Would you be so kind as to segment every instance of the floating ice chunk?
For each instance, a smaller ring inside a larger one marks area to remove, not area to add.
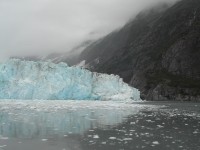
[[[117,138],[115,137],[109,137],[110,140],[115,140]]]
[[[161,125],[157,125],[158,128],[163,128],[165,127]]]
[[[58,100],[129,100],[131,99],[136,100],[140,100],[140,92],[136,89],[131,87],[127,84],[123,82],[119,76],[103,74],[93,73],[85,69],[78,67],[70,67],[64,63],[55,64],[50,62],[44,62],[40,61],[36,62],[30,61],[24,61],[16,59],[12,59],[0,65],[0,99],[35,99]]]
[[[6,137],[0,136],[0,140],[8,140],[10,138]]]
[[[3,148],[7,146],[8,145],[0,145],[0,148]]]
[[[199,133],[196,129],[193,133],[194,134],[198,134]]]
[[[156,122],[151,120],[146,120],[146,122],[152,123]]]
[[[155,145],[157,145],[161,144],[157,141],[151,142]]]
[[[98,139],[100,137],[98,135],[94,135],[93,137],[94,139]]]
[[[130,141],[134,139],[130,138],[125,138],[122,140],[126,141]]]
[[[133,122],[130,122],[130,125],[135,125],[137,123]]]

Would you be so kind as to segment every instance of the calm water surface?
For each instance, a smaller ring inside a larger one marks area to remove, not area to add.
[[[200,150],[200,103],[155,102],[137,102],[131,103],[88,101],[22,101],[0,100],[0,150],[133,150],[137,149],[152,150]]]

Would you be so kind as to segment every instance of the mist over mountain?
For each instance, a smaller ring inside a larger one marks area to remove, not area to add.
[[[16,55],[17,56],[11,56],[10,59],[18,59],[30,61],[50,61],[54,63],[58,63],[63,62],[67,63],[70,67],[71,66],[78,64],[80,61],[80,55],[83,50],[88,46],[94,42],[95,41],[89,40],[87,41],[85,41],[80,44],[69,51],[63,52],[56,52],[44,55],[37,54],[37,55],[20,56]]]
[[[9,0],[0,0],[0,21],[1,19],[0,28],[0,61],[1,61],[12,56],[18,56],[22,57],[27,56],[45,56],[54,53],[67,53],[82,43],[86,41],[96,40],[121,27],[129,20],[137,15],[141,10],[146,9],[157,4],[157,3],[164,2],[172,3],[176,0],[125,0],[127,1],[121,0],[71,0],[21,0],[17,1]]]
[[[85,49],[82,53],[80,59],[86,61],[86,66],[91,70],[104,73],[120,75],[126,82],[141,90],[143,99],[152,100],[200,100],[200,41],[200,0],[182,0],[172,6],[164,5],[158,5],[158,7],[154,7],[138,14],[136,18],[131,21],[122,28],[95,42]]]

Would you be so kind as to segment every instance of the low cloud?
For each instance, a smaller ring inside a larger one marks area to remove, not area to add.
[[[131,18],[132,18],[142,10],[148,7],[150,7],[160,2],[173,2],[176,0],[16,0],[0,0],[0,59],[2,60],[11,56],[22,55],[42,55],[54,52],[63,52],[68,51],[83,41],[87,40],[96,39],[103,36],[116,29],[122,26]]]

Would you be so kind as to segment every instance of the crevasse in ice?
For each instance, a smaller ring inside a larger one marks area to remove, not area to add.
[[[50,62],[44,62],[40,61],[36,62],[30,61],[24,61],[17,59],[11,59],[4,63],[0,64],[0,99],[27,99],[31,100],[35,99],[56,100],[129,100],[131,99],[136,100],[140,100],[140,92],[136,89],[131,87],[127,84],[122,81],[122,79],[117,76],[104,74],[94,73],[82,68],[78,67],[70,67],[64,63],[55,64]]]

